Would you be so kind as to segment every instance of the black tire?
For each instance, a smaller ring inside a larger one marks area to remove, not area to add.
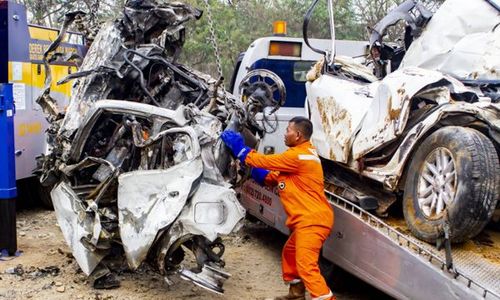
[[[405,185],[403,204],[403,211],[405,219],[410,230],[419,239],[432,243],[444,235],[443,226],[446,210],[450,227],[450,240],[455,243],[466,241],[479,233],[489,221],[495,209],[500,193],[500,169],[498,155],[491,140],[477,130],[463,127],[449,126],[440,129],[428,136],[418,148],[412,158],[408,169]],[[420,175],[423,171],[425,161],[437,149],[444,149],[450,153],[455,165],[455,189],[453,200],[447,204],[443,214],[437,214],[431,218],[420,207],[417,195]]]

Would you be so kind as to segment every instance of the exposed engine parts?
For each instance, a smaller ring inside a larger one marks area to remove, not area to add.
[[[185,22],[201,18],[202,11],[180,3],[159,4],[153,1],[127,1],[121,18],[103,25],[95,37],[78,71],[58,83],[74,80],[72,97],[65,113],[50,95],[51,79],[49,61],[60,58],[55,52],[72,20],[79,21],[77,28],[84,29],[85,15],[79,12],[68,15],[60,35],[45,54],[47,78],[45,92],[36,100],[43,108],[51,125],[47,133],[51,150],[39,159],[39,172],[42,184],[49,187],[61,230],[83,272],[96,278],[94,286],[101,287],[110,279],[110,258],[122,257],[133,270],[146,261],[165,276],[177,274],[217,293],[223,293],[222,284],[230,275],[222,271],[224,248],[220,236],[238,229],[245,212],[229,185],[240,178],[236,165],[219,139],[219,134],[226,128],[242,131],[250,144],[255,144],[264,131],[255,121],[254,115],[265,110],[275,110],[282,104],[272,99],[274,88],[263,94],[261,87],[246,86],[248,101],[243,102],[220,88],[220,81],[176,62],[185,39]],[[194,255],[197,265],[191,269],[182,265],[186,251]]]

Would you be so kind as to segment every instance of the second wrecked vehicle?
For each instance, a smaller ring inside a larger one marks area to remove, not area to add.
[[[38,100],[51,122],[48,137],[51,148],[48,154],[40,158],[41,182],[50,189],[58,221],[64,236],[83,272],[95,279],[94,286],[108,288],[118,285],[111,270],[117,259],[134,270],[146,261],[164,275],[168,284],[168,276],[176,274],[214,292],[223,293],[222,284],[230,275],[223,271],[224,246],[219,236],[238,230],[245,213],[230,185],[240,178],[235,165],[218,136],[226,128],[242,131],[249,144],[256,144],[256,133],[263,131],[253,120],[255,114],[278,104],[263,97],[262,93],[245,95],[247,101],[243,103],[221,88],[221,82],[177,63],[177,59],[185,38],[184,22],[201,18],[201,11],[181,3],[160,4],[153,1],[127,1],[121,18],[101,26],[79,70],[63,81],[75,79],[70,104],[65,114],[59,111],[50,95],[50,75],[45,90]],[[61,58],[55,52],[67,26],[74,20],[94,38],[96,30],[85,26],[86,16],[80,12],[69,14],[59,37],[44,55],[45,60]],[[183,265],[184,257],[189,251],[195,256],[196,266],[189,268]]]
[[[500,167],[499,163],[500,143],[500,32],[499,28],[500,16],[497,2],[484,0],[464,1],[447,0],[433,16],[419,1],[407,0],[373,27],[370,43],[372,68],[357,64],[349,60],[335,57],[335,52],[327,52],[324,59],[308,75],[306,106],[315,129],[312,139],[320,156],[324,158],[336,193],[367,208],[376,210],[379,215],[386,215],[389,207],[398,199],[402,199],[403,212],[409,228],[414,235],[423,240],[433,242],[444,238],[453,242],[462,242],[477,235],[491,219],[498,206],[500,194]],[[406,30],[403,45],[388,44],[385,39],[388,28],[404,20]],[[333,2],[329,1],[330,13],[333,22]],[[372,79],[372,69],[379,78]]]

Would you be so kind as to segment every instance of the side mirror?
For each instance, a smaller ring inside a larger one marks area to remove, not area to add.
[[[330,51],[321,50],[314,47],[309,43],[308,34],[308,30],[309,22],[314,11],[316,7],[320,0],[314,0],[312,4],[307,11],[304,17],[303,28],[303,37],[306,44],[311,50],[317,53],[322,54],[325,58],[325,67],[333,70],[333,68],[335,57],[335,38],[334,15],[334,11],[333,9],[334,5],[333,0],[328,0],[329,24],[331,36],[331,47]]]

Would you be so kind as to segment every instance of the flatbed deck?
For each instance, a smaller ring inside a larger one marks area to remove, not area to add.
[[[329,238],[324,244],[323,256],[335,264],[388,294],[398,299],[489,299],[500,300],[500,232],[486,229],[477,238],[460,245],[452,245],[453,269],[447,270],[444,250],[439,251],[435,246],[414,238],[406,227],[404,220],[396,218],[388,218],[383,220],[368,212],[351,202],[325,190],[335,213],[335,225]],[[288,230],[284,224],[286,216],[275,190],[258,186],[255,182],[249,180],[243,186],[240,200],[250,214],[272,227],[286,234]]]
[[[329,199],[335,211],[335,227],[329,239],[325,244],[324,256],[336,264],[387,293],[399,299],[500,299],[500,233],[486,229],[477,239],[458,246],[452,245],[452,255],[454,267],[447,271],[444,250],[440,251],[434,246],[416,239],[406,232],[404,222],[385,222],[347,200],[327,192]]]

